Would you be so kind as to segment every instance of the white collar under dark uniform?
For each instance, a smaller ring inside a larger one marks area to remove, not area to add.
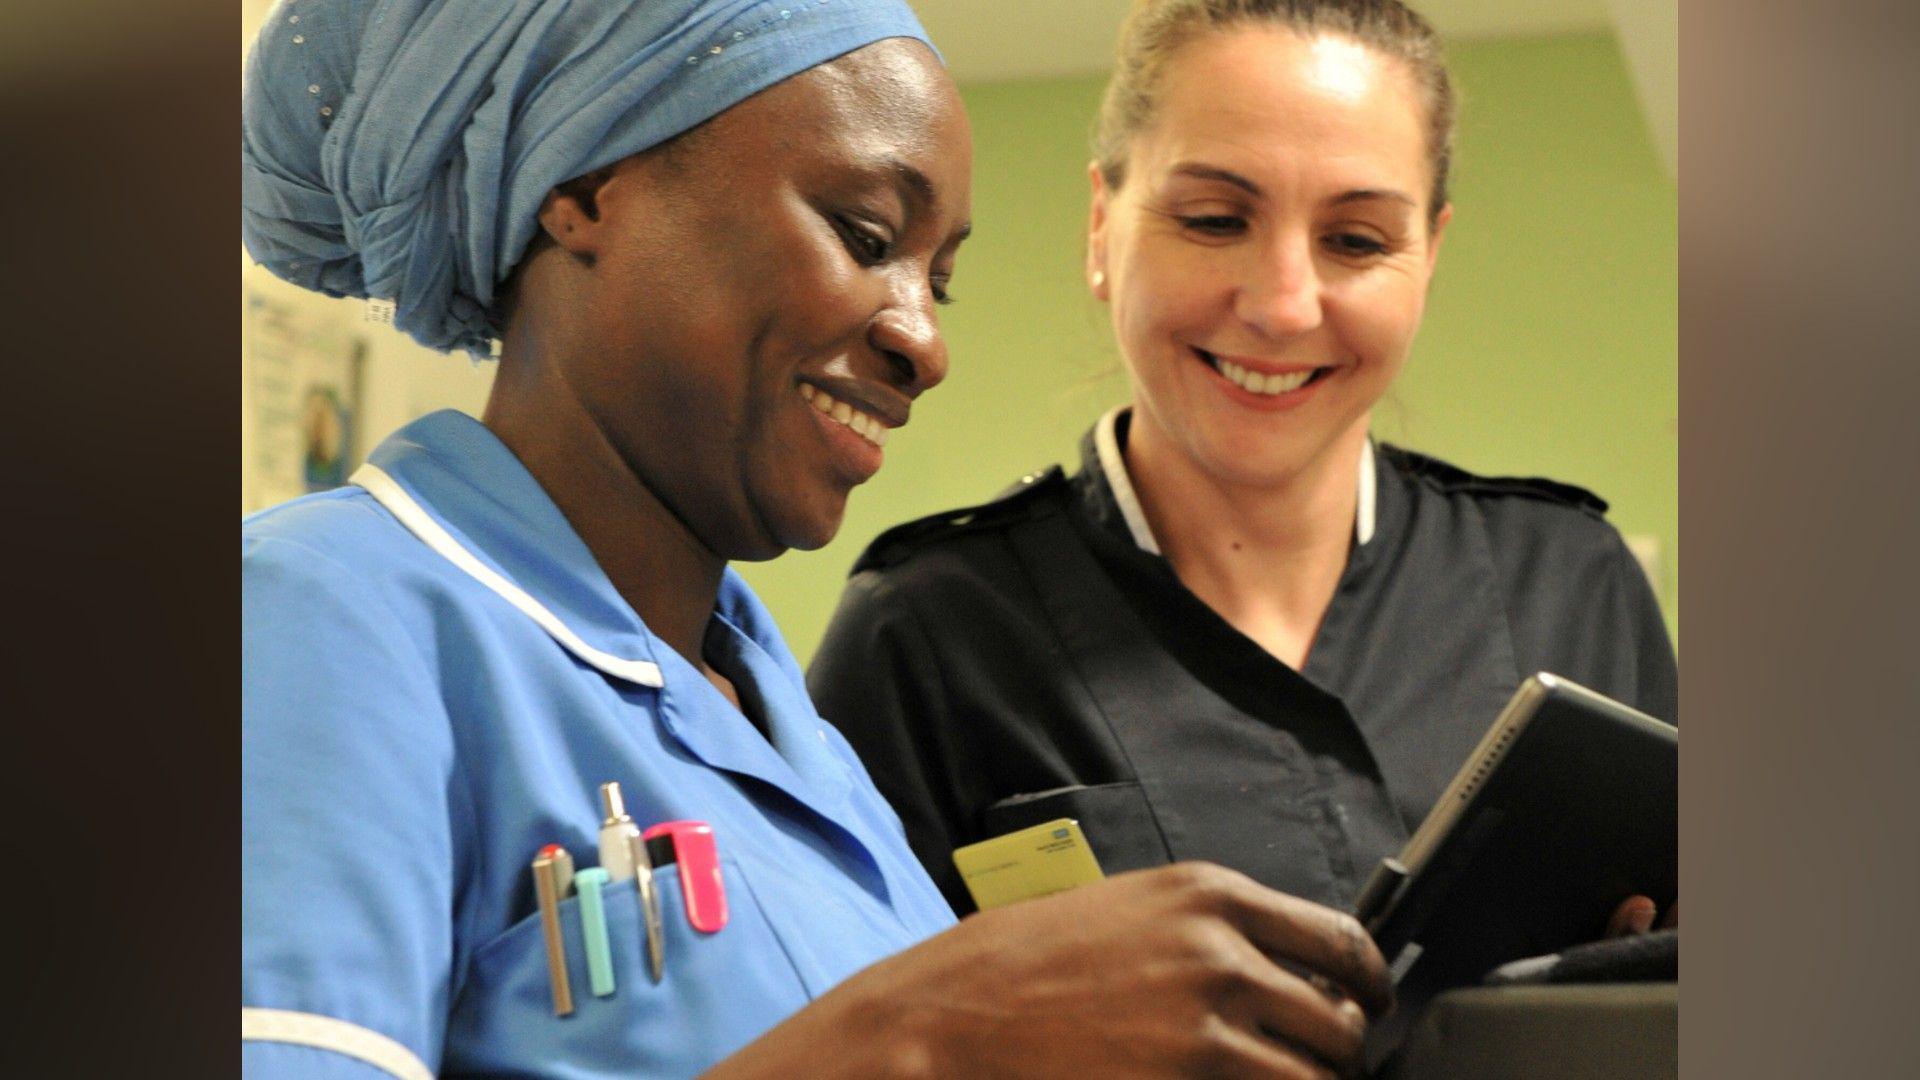
[[[1118,406],[1107,413],[1098,421],[1094,434],[1099,463],[1132,536],[1141,549],[1157,555],[1161,553],[1132,485],[1117,434],[1118,420],[1130,407]],[[1357,506],[1355,526],[1355,544],[1362,547],[1372,539],[1375,527],[1376,489],[1377,482],[1372,441],[1370,437],[1363,445],[1357,476]]]

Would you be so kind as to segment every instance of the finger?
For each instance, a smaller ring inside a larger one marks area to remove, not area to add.
[[[1263,1036],[1232,1025],[1222,1024],[1211,1037],[1205,1061],[1196,1072],[1200,1075],[1257,1080],[1341,1080],[1340,1073],[1306,1054]]]
[[[1359,1005],[1350,999],[1329,1000],[1315,988],[1306,986],[1306,994],[1283,1004],[1278,997],[1269,997],[1259,1023],[1260,1030],[1302,1052],[1309,1054],[1320,1063],[1345,1075],[1359,1074],[1364,1067],[1366,1018]]]
[[[1622,902],[1611,917],[1605,933],[1606,938],[1614,938],[1644,933],[1651,929],[1657,908],[1651,898],[1644,896],[1633,896]]]
[[[1661,929],[1677,929],[1679,925],[1679,902],[1677,897],[1667,910],[1660,922]]]
[[[1351,916],[1303,899],[1260,887],[1247,880],[1248,888],[1238,891],[1228,919],[1262,950],[1297,963],[1336,982],[1371,1015],[1378,1015],[1392,1007],[1392,988],[1385,962],[1366,930]]]
[[[1222,1011],[1251,1020],[1255,1027],[1307,1051],[1328,1064],[1352,1071],[1363,1065],[1365,1016],[1359,1005],[1344,996],[1331,996],[1307,979],[1286,970],[1243,942],[1246,955],[1235,962],[1235,1000]]]

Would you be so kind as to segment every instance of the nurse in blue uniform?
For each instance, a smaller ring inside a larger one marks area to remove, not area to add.
[[[1086,266],[1089,290],[1107,305],[1134,393],[1085,435],[1078,471],[1034,473],[996,502],[937,515],[884,533],[860,559],[808,676],[821,712],[842,727],[905,822],[908,839],[958,911],[971,905],[949,855],[954,847],[1059,816],[1077,818],[1109,871],[1204,858],[1316,903],[1346,908],[1381,858],[1398,853],[1521,680],[1549,670],[1669,721],[1677,719],[1677,666],[1652,589],[1594,494],[1544,479],[1484,477],[1370,438],[1370,412],[1406,363],[1452,211],[1446,194],[1454,104],[1434,31],[1396,0],[1142,0],[1128,23],[1100,119]],[[1648,902],[1623,905],[1616,928],[1646,927]]]
[[[500,358],[484,418],[433,413],[386,438],[347,486],[257,513],[243,525],[243,1072],[251,1077],[940,1075],[1245,1068],[1319,1077],[1356,1060],[1363,1013],[1386,1000],[1381,960],[1352,921],[1205,865],[1127,876],[955,925],[952,913],[909,850],[896,818],[843,738],[819,717],[770,617],[727,563],[825,544],[919,394],[941,380],[948,362],[934,318],[968,227],[970,136],[954,90],[906,6],[881,0],[604,4],[300,3],[278,7],[249,62],[243,119],[244,239],[254,256],[280,276],[322,292],[391,299],[395,325],[426,345]],[[729,918],[718,930],[695,928],[675,870],[657,873],[663,973],[652,977],[641,896],[630,882],[603,893],[614,991],[589,993],[582,903],[572,895],[556,905],[573,1010],[558,1016],[530,860],[550,843],[593,866],[603,783],[617,782],[638,825],[694,819],[712,826]]]

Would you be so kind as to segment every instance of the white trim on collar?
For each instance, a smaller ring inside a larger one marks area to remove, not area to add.
[[[1116,436],[1117,417],[1128,406],[1117,406],[1101,417],[1095,428],[1095,441],[1097,456],[1116,501],[1137,545],[1143,550],[1156,555],[1161,553],[1145,517],[1131,482]]]
[[[385,472],[371,463],[362,465],[348,480],[366,490],[398,519],[401,524],[439,554],[524,613],[577,658],[608,675],[647,687],[658,688],[665,686],[660,668],[650,661],[621,658],[589,646],[545,606],[508,579],[480,561],[437,522]]]
[[[277,1042],[323,1049],[362,1061],[400,1080],[433,1080],[433,1073],[407,1046],[385,1035],[353,1023],[324,1015],[286,1010],[242,1006],[242,1041]]]
[[[1377,490],[1377,475],[1375,467],[1373,444],[1370,437],[1364,440],[1359,469],[1355,532],[1355,546],[1363,546],[1371,540],[1375,531]]]
[[[1117,418],[1130,406],[1121,405],[1109,410],[1096,424],[1094,435],[1097,458],[1135,542],[1143,550],[1153,554],[1161,554],[1133,487],[1117,438]],[[1377,486],[1373,444],[1370,438],[1364,442],[1358,471],[1355,534],[1356,546],[1367,544],[1375,534]]]

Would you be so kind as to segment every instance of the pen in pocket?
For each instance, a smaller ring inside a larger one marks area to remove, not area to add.
[[[596,997],[607,997],[615,991],[615,985],[609,935],[605,913],[602,889],[608,877],[604,867],[579,870],[575,880],[580,902],[581,921],[591,990]]]
[[[549,843],[538,852],[532,863],[532,869],[549,973],[554,1012],[556,1016],[566,1016],[573,1011],[570,983],[559,917],[558,905],[573,877],[571,858],[563,848]]]
[[[645,930],[645,945],[650,976],[657,984],[663,977],[664,932],[650,858],[641,831],[626,811],[619,783],[611,781],[600,785],[600,794],[606,814],[599,835],[601,866],[607,869],[610,883],[634,877],[640,900]]]

